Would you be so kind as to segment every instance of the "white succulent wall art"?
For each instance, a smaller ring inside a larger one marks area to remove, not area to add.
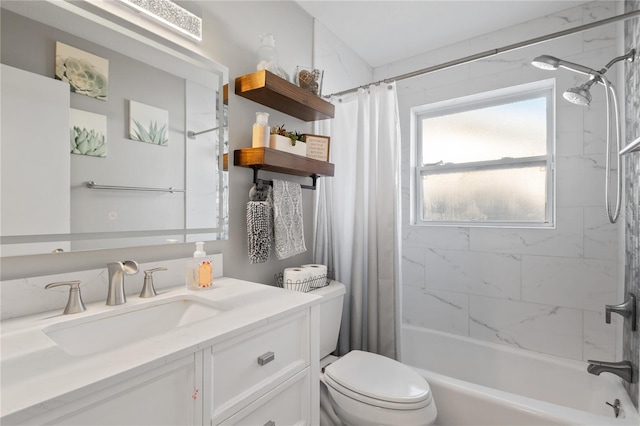
[[[103,115],[70,108],[70,152],[74,154],[98,157],[107,157],[106,135],[107,117]]]
[[[150,143],[162,146],[168,146],[168,111],[141,103],[131,100],[129,102],[129,138],[133,140]]]
[[[55,77],[60,80],[69,83],[71,88],[72,92],[103,100],[107,100],[108,88],[108,70],[109,62],[108,60],[60,42],[56,42],[56,66]]]

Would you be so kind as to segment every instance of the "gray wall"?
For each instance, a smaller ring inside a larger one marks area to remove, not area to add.
[[[291,74],[296,65],[311,66],[312,60],[313,19],[294,2],[246,2],[226,1],[212,3],[216,10],[204,13],[204,39],[200,46],[208,56],[229,67],[230,87],[229,103],[230,119],[230,150],[251,146],[251,129],[257,110],[270,112],[270,124],[284,124],[291,130],[311,132],[311,125],[237,96],[233,92],[234,78],[255,71],[258,35],[264,32],[271,32],[277,37],[276,46],[280,55],[280,65]],[[245,210],[252,178],[251,170],[231,166],[229,171],[230,191],[230,240],[207,242],[205,246],[207,253],[224,253],[225,276],[271,284],[274,274],[288,267],[312,262],[312,251],[281,261],[273,259],[265,264],[251,265],[247,257]],[[132,259],[142,262],[147,262],[191,256],[194,249],[192,243],[116,250],[101,250],[70,253],[3,258],[0,263],[2,280],[105,267],[106,263],[115,260]],[[315,195],[312,191],[303,190],[305,237],[308,249],[312,246],[313,216],[313,202]],[[280,178],[306,182],[306,180],[282,175],[274,175]]]
[[[633,293],[640,302],[640,153],[626,154],[625,161],[625,178],[624,189],[626,198],[625,213],[626,220],[625,225],[625,289],[624,294]],[[626,143],[630,142],[640,136],[640,53],[640,19],[636,18],[625,22],[625,52],[632,48],[636,49],[636,61],[625,65],[625,112],[626,120],[625,127]],[[640,315],[637,319],[637,331],[631,331],[631,321],[625,320],[623,330],[623,359],[633,361],[635,374],[634,384],[625,384],[637,408],[640,403],[638,372],[640,365]],[[640,0],[627,0],[625,4],[625,12],[640,10]]]

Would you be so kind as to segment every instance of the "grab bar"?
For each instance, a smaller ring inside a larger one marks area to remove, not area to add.
[[[640,152],[640,137],[639,137],[632,142],[631,142],[624,148],[619,152],[620,155],[624,155],[633,152]]]
[[[166,188],[159,188],[137,187],[124,186],[102,185],[97,184],[93,181],[88,181],[86,185],[88,189],[111,190],[138,191],[166,192],[175,193],[181,193],[186,192],[185,189],[177,189],[172,187]]]
[[[189,131],[187,133],[187,137],[190,139],[194,139],[199,135],[214,131],[219,129],[219,125],[218,127],[216,127],[201,131],[197,132]]]

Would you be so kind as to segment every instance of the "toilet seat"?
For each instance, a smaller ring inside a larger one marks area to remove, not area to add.
[[[392,359],[376,354],[354,350],[350,352],[325,368],[324,379],[325,383],[336,391],[350,398],[369,405],[396,410],[417,410],[427,406],[432,403],[432,395],[428,384],[425,379],[412,369]]]

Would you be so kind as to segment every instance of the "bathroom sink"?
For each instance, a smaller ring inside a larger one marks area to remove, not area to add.
[[[140,342],[221,314],[230,308],[221,305],[206,301],[183,297],[178,299],[170,299],[157,303],[141,305],[128,310],[124,309],[110,312],[106,315],[98,315],[89,318],[74,320],[55,325],[42,329],[44,333],[68,354],[78,356],[94,354],[120,348],[124,346]]]

